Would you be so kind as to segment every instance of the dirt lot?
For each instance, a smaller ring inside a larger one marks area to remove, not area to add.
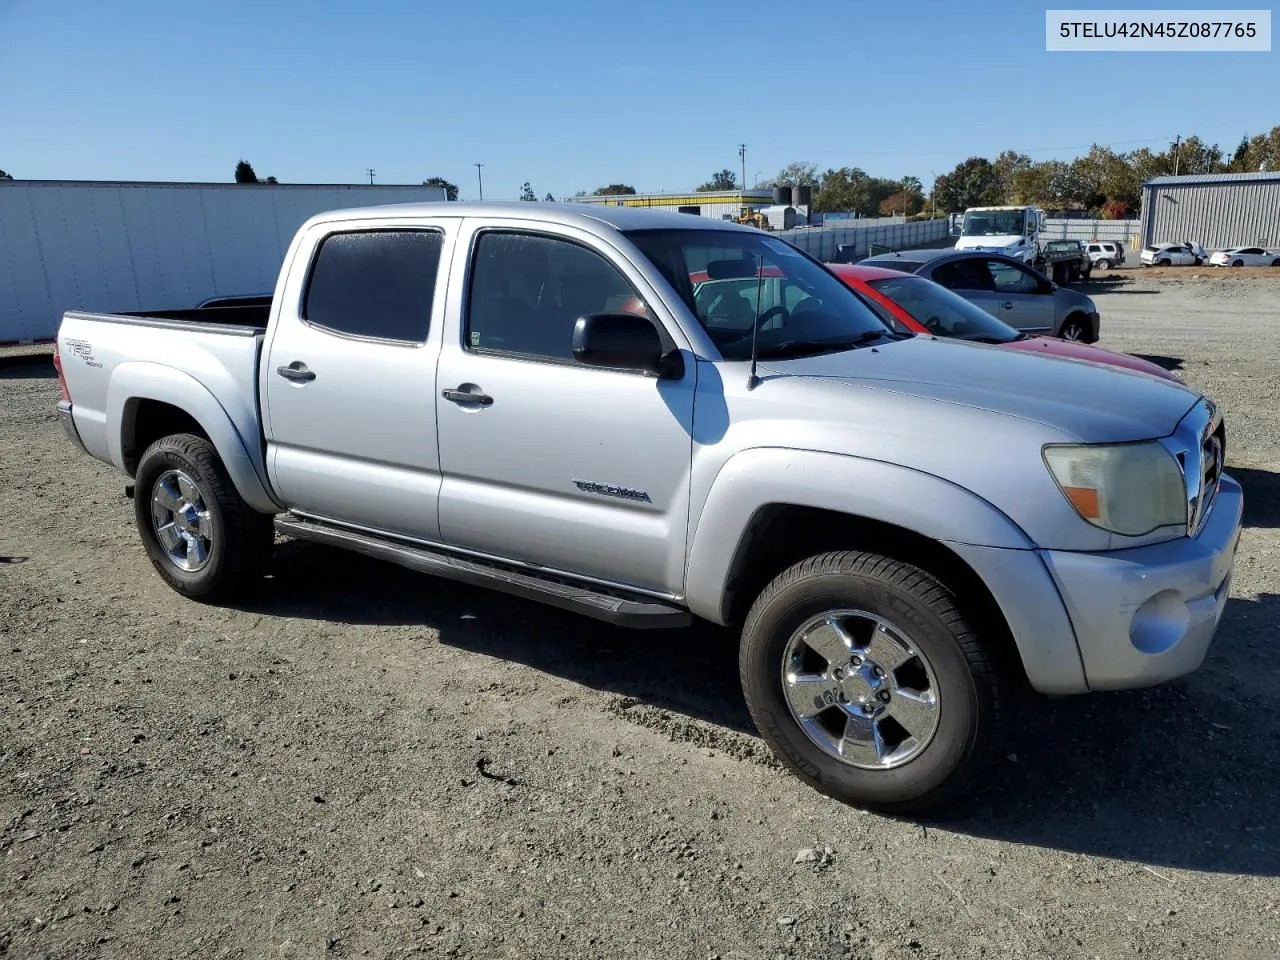
[[[1022,720],[1023,735],[962,819],[932,825],[887,819],[829,802],[777,769],[752,729],[737,687],[734,640],[716,631],[633,634],[307,544],[283,544],[265,601],[249,609],[214,609],[180,599],[153,574],[138,543],[120,476],[73,451],[51,416],[58,390],[47,360],[0,362],[0,951],[6,957],[389,957],[950,958],[1275,957],[1280,951],[1280,651],[1280,371],[1280,281],[1141,277],[1091,283],[1103,316],[1103,345],[1160,358],[1226,407],[1231,468],[1247,487],[1247,524],[1226,622],[1203,670],[1155,690],[1035,703]]]

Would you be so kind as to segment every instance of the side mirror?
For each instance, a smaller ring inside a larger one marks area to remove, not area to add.
[[[634,314],[591,314],[577,318],[572,339],[572,353],[579,362],[589,366],[642,371],[664,379],[678,379],[683,376],[683,361],[678,350],[665,351],[659,331],[650,319]]]

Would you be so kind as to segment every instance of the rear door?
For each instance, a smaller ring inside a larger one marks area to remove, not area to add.
[[[300,514],[421,539],[438,540],[438,499],[440,480],[435,417],[435,378],[441,310],[454,221],[443,219],[388,227],[385,223],[329,223],[315,227],[318,246],[304,244],[299,250],[316,250],[312,263],[292,265],[270,342],[264,350],[263,410],[269,477],[289,508]]]

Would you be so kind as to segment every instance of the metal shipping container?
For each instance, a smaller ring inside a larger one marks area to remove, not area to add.
[[[193,306],[210,297],[273,292],[283,255],[295,231],[309,216],[332,209],[378,204],[446,200],[444,188],[406,185],[335,185],[2,180],[0,184],[0,344],[49,341],[65,311],[75,309],[110,312]]]
[[[1143,191],[1140,235],[1144,245],[1164,243],[1198,242],[1208,249],[1258,245],[1271,248],[1280,246],[1280,171],[1159,177],[1143,183]]]

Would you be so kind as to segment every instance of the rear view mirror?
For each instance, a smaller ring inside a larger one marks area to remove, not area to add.
[[[708,262],[706,272],[710,280],[741,279],[755,277],[759,270],[759,263],[750,259],[725,259]]]
[[[572,339],[572,351],[575,359],[587,366],[641,371],[666,379],[678,379],[683,376],[683,361],[678,350],[665,351],[659,331],[648,318],[632,314],[591,314],[577,318]]]

